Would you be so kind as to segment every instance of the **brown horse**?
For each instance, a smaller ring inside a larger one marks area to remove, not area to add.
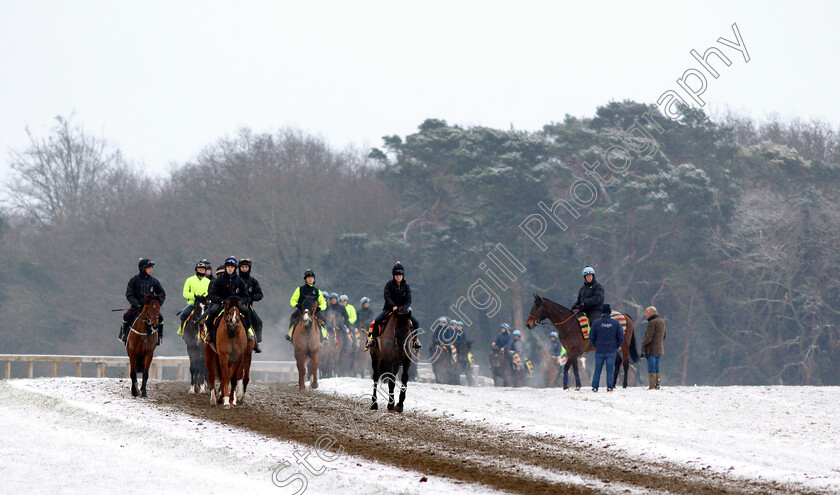
[[[380,381],[387,381],[389,389],[388,394],[389,398],[387,408],[390,411],[402,412],[403,411],[410,366],[412,362],[413,351],[409,349],[414,331],[410,326],[411,310],[403,312],[398,310],[389,314],[377,340],[377,345],[370,349],[373,378],[372,410],[378,409],[377,394],[377,387]],[[394,390],[396,382],[396,375],[402,367],[399,401],[395,406],[394,399]]]
[[[222,304],[222,315],[216,329],[216,351],[209,344],[205,345],[206,364],[208,375],[208,383],[211,390],[210,402],[212,406],[223,402],[225,410],[237,404],[235,389],[237,380],[240,375],[246,356],[246,352],[249,346],[245,325],[240,314],[241,301],[235,297],[231,297]],[[220,380],[220,390],[216,396],[215,381],[218,373]]]
[[[578,369],[578,358],[585,353],[595,350],[591,345],[588,339],[584,339],[581,327],[577,317],[578,311],[573,311],[548,299],[534,294],[534,302],[526,322],[526,327],[531,330],[544,319],[549,319],[558,333],[561,343],[568,353],[568,360],[563,369],[564,389],[568,389],[568,367],[573,367],[576,383],[576,389],[580,389],[580,377]],[[622,363],[625,372],[623,386],[627,388],[627,371],[632,357],[633,362],[638,361],[638,353],[636,346],[633,321],[629,315],[623,313],[627,321],[626,326],[625,337],[620,350],[617,354],[616,365],[614,373],[614,381],[617,377]]]
[[[442,384],[460,385],[460,368],[457,359],[457,355],[453,350],[454,345],[446,345],[438,342],[437,346],[440,350],[438,354],[439,358],[434,360],[432,364],[432,369],[435,376],[435,383]]]
[[[317,316],[318,306],[318,301],[307,297],[302,305],[303,313],[294,326],[292,337],[292,343],[299,376],[299,392],[304,392],[306,388],[305,383],[305,377],[308,359],[308,371],[310,379],[310,389],[318,389],[319,360],[321,349],[321,323]]]
[[[134,397],[140,396],[147,397],[147,389],[148,373],[158,341],[158,336],[155,330],[159,322],[160,314],[160,303],[157,297],[144,296],[144,300],[141,312],[131,325],[127,339],[126,350],[130,364],[131,392]],[[138,391],[137,378],[137,373],[143,371],[142,385]]]
[[[541,351],[543,371],[543,377],[545,388],[553,388],[558,386],[557,380],[561,377],[561,369],[564,364],[558,361],[557,357],[552,355],[548,349],[542,349]],[[585,355],[583,355],[578,358],[578,367],[583,373],[583,382],[588,381],[588,375],[586,374],[585,359]],[[565,361],[568,363],[568,356]]]

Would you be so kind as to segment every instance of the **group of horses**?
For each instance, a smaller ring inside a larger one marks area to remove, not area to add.
[[[205,343],[200,334],[202,325],[198,317],[205,311],[205,303],[197,302],[196,307],[185,323],[183,335],[190,359],[190,393],[203,392],[205,385],[210,389],[210,400],[212,405],[221,404],[227,409],[243,402],[250,377],[250,369],[255,342],[249,339],[242,312],[242,301],[235,296],[223,301],[219,315],[209,315],[217,320],[215,346]],[[158,337],[155,329],[160,321],[160,301],[155,297],[146,296],[139,315],[131,325],[126,344],[126,350],[130,363],[131,392],[133,396],[147,397],[147,385],[150,365],[153,359]],[[142,372],[142,383],[138,388],[137,377]]]
[[[395,311],[389,314],[382,327],[376,345],[365,354],[363,350],[365,334],[358,330],[350,330],[338,316],[330,313],[320,314],[317,300],[308,297],[303,303],[299,318],[293,323],[292,342],[298,374],[298,390],[304,393],[308,374],[311,389],[318,389],[318,376],[332,376],[343,373],[363,375],[364,366],[369,357],[373,381],[371,409],[378,409],[377,385],[388,383],[388,409],[402,413],[414,350],[409,344],[414,331],[410,324],[411,311]],[[233,297],[222,302],[220,315],[210,315],[217,318],[215,348],[201,338],[199,317],[205,310],[204,303],[197,303],[195,310],[185,323],[183,334],[190,360],[190,393],[204,392],[206,384],[210,391],[211,405],[223,404],[226,409],[243,402],[250,376],[250,367],[255,342],[248,340],[239,298]],[[534,301],[525,325],[532,330],[545,319],[551,322],[568,354],[568,358],[562,369],[564,389],[568,388],[568,370],[573,369],[577,390],[581,387],[579,360],[585,353],[594,350],[584,336],[575,311],[534,294]],[[131,395],[146,397],[149,370],[157,343],[156,328],[160,320],[160,301],[154,297],[146,297],[140,314],[131,325],[125,349],[130,359]],[[461,373],[466,372],[468,385],[472,385],[471,364],[468,359],[471,342],[462,342],[449,346],[442,345],[431,352],[439,355],[432,363],[438,383],[459,383]],[[503,351],[490,354],[496,383],[505,386],[524,386],[530,372],[512,364]],[[624,370],[623,388],[627,388],[630,364],[638,360],[632,318],[624,313],[627,322],[624,341],[617,354],[614,380]],[[553,386],[559,378],[559,369],[553,376],[550,370],[557,366],[543,361],[547,366],[546,386]],[[330,340],[321,343],[321,324],[326,325]],[[394,391],[401,370],[399,399],[395,402]],[[138,386],[137,378],[142,372],[142,384]]]

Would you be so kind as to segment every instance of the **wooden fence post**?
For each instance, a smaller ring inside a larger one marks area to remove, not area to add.
[[[57,362],[54,361],[52,364],[52,377],[57,377]]]
[[[5,373],[5,377],[6,379],[10,379],[10,374],[11,362],[9,361],[6,362]]]
[[[82,375],[82,363],[80,360],[78,363],[77,361],[76,371],[76,375],[77,377],[81,377]]]
[[[33,361],[29,361],[28,370],[28,378],[33,378],[33,371],[34,363]]]

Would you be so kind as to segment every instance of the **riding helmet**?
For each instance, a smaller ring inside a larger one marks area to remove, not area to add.
[[[392,269],[392,275],[404,275],[405,271],[403,266],[400,262],[398,260]]]
[[[559,336],[557,332],[554,331],[550,333],[550,337],[553,337],[558,338]]]
[[[339,300],[340,302],[347,301],[349,300],[348,296],[343,294],[339,296]]]
[[[370,298],[366,297],[363,297],[360,301],[360,305],[362,305],[366,302],[370,302]]]
[[[510,331],[510,328],[508,324],[504,323],[505,324],[501,324],[501,328],[503,328],[507,330],[508,331]]]
[[[155,266],[155,264],[152,260],[145,258],[140,258],[138,264],[138,268],[141,270],[151,267]]]
[[[207,267],[207,263],[206,265],[205,261],[200,261],[196,263],[195,268],[196,270],[200,268],[204,268],[205,270]]]
[[[250,269],[252,266],[252,261],[248,258],[243,258],[239,261],[238,266],[240,267],[244,265],[247,265]]]
[[[231,256],[225,260],[223,267],[224,266],[232,266],[236,267],[237,265],[237,261],[235,257]]]
[[[312,276],[314,279],[315,277],[315,273],[311,269],[307,269],[304,274],[304,277],[303,275],[304,281],[307,277]]]
[[[518,330],[514,330],[512,333],[513,336],[520,336],[521,338],[521,332]]]
[[[595,273],[594,269],[590,266],[586,266],[583,270],[583,275],[584,277],[587,275],[595,275]]]
[[[339,295],[336,293],[331,293],[329,296],[330,300],[331,298],[335,298],[338,299]]]

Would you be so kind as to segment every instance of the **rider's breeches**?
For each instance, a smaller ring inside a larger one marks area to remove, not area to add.
[[[130,309],[124,313],[123,322],[129,325],[134,322],[133,321],[138,315],[139,311],[135,308],[131,308],[133,309]]]
[[[191,304],[189,305],[188,305],[181,311],[180,316],[180,320],[182,324],[184,323],[194,309],[196,307],[195,306]]]

